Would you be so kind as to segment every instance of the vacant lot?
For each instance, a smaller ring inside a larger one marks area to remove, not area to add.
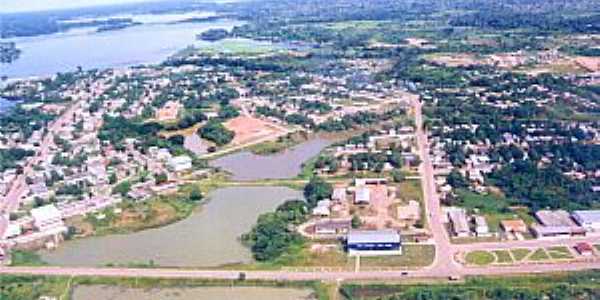
[[[226,128],[235,132],[235,137],[232,142],[232,145],[241,145],[257,141],[262,139],[269,140],[270,138],[275,139],[286,132],[287,130],[273,123],[253,117],[245,116],[240,116],[230,120],[224,124]]]

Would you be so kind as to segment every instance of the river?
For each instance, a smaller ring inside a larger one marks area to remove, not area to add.
[[[331,144],[331,141],[317,138],[302,143],[281,153],[263,156],[254,154],[248,151],[241,152],[228,155],[211,162],[212,166],[220,168],[232,174],[232,180],[248,181],[266,179],[283,179],[292,178],[298,175],[301,171],[303,163],[316,156],[326,147]]]
[[[41,252],[42,258],[50,264],[69,266],[102,266],[110,263],[115,264],[146,263],[152,260],[156,265],[165,266],[195,267],[252,262],[251,252],[238,241],[239,237],[253,226],[261,213],[272,211],[280,204],[290,199],[302,199],[301,192],[282,187],[236,187],[216,190],[209,195],[210,200],[188,218],[172,225],[130,234],[95,237],[66,242],[55,250]]]
[[[91,286],[77,286],[73,292],[72,299],[77,300],[85,300],[89,299],[102,300],[127,300],[131,299],[142,300],[161,300],[165,299],[176,300],[192,300],[199,299],[222,300],[295,300],[315,299],[311,290],[307,289],[280,288],[264,287],[212,287],[178,288],[146,289],[140,289],[98,285]]]
[[[221,20],[198,23],[171,23],[178,18],[172,14],[167,17],[161,15],[145,15],[135,20],[144,22],[144,24],[123,29],[100,32],[96,32],[94,28],[77,29],[62,33],[40,36],[5,39],[0,41],[14,41],[22,52],[19,59],[10,64],[0,64],[0,77],[5,76],[9,78],[41,77],[52,75],[59,72],[74,71],[80,65],[83,69],[108,68],[115,68],[143,64],[159,63],[176,52],[190,45],[201,46],[208,46],[210,42],[196,40],[196,35],[206,30],[220,28],[229,30],[244,22],[233,20]],[[189,13],[181,15],[180,20],[189,17]]]

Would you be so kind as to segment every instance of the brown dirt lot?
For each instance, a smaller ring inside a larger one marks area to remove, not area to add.
[[[235,132],[235,137],[231,144],[236,145],[240,145],[271,136],[276,137],[286,132],[285,129],[271,122],[248,116],[239,116],[224,123],[226,128]]]

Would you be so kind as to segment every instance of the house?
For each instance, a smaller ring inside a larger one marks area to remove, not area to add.
[[[528,229],[527,230],[527,226],[523,220],[519,219],[514,219],[516,220],[503,220],[499,223],[503,231],[507,233],[516,234],[516,233],[520,234],[527,233]]]
[[[180,156],[174,157],[168,160],[168,166],[171,171],[177,172],[181,172],[189,170],[193,169],[192,168],[192,160],[189,156],[184,155]]]
[[[351,227],[351,220],[336,220],[328,219],[326,220],[318,221],[315,225],[314,230],[315,234],[320,235],[334,235],[347,234]]]
[[[331,197],[333,201],[341,202],[345,202],[346,200],[346,188],[335,188],[333,191],[332,196],[333,197]]]
[[[594,252],[594,250],[592,246],[589,243],[583,242],[579,243],[577,243],[574,247],[574,248],[580,255],[585,256],[593,256]]]
[[[588,210],[584,211],[580,210],[578,211],[574,211],[572,214],[573,219],[581,226],[590,232],[600,232],[600,210]]]
[[[453,234],[457,237],[466,237],[470,236],[470,230],[465,210],[461,209],[455,209],[448,212],[448,216],[452,227]]]
[[[370,191],[368,187],[362,186],[361,187],[357,187],[355,191],[355,196],[354,203],[356,204],[363,205],[367,205],[371,202],[370,195]]]
[[[475,216],[473,219],[475,226],[475,232],[478,237],[485,237],[490,236],[490,234],[489,227],[485,218],[486,217],[480,216]]]
[[[30,212],[34,222],[34,226],[40,231],[45,231],[45,230],[64,226],[62,219],[62,215],[55,205],[52,204],[32,209]]]
[[[38,183],[29,186],[30,194],[30,199],[34,199],[38,198],[46,200],[50,197],[50,193],[45,183]]]
[[[322,200],[318,202],[316,207],[314,209],[313,207],[312,215],[314,216],[327,217],[329,216],[331,212],[330,211],[331,201],[327,200]]]
[[[402,251],[401,238],[399,233],[395,230],[385,229],[387,230],[352,230],[348,233],[346,245],[347,250],[350,256],[363,255],[367,256],[370,255],[401,255]]]

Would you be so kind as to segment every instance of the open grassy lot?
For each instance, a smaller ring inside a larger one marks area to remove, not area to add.
[[[467,264],[484,266],[482,265],[488,265],[492,263],[496,260],[495,256],[491,253],[487,251],[473,251],[466,254],[465,259],[467,263]]]
[[[332,268],[350,270],[354,270],[355,266],[355,257],[350,257],[339,248],[333,249],[323,252],[313,252],[307,247],[297,247],[273,262],[267,263],[261,263],[247,267],[256,269],[278,269],[282,268],[299,269],[309,268],[307,269]],[[403,245],[403,255],[388,256],[360,257],[360,263],[361,269],[393,268],[420,267],[432,265],[435,254],[435,248],[431,245]]]
[[[512,249],[510,250],[514,257],[517,262],[521,261],[531,253],[531,250],[522,248],[518,249]]]
[[[416,267],[432,265],[435,254],[435,248],[431,245],[405,245],[403,248],[403,254],[398,256],[390,256],[368,257],[361,257],[361,268],[368,267]]]
[[[551,247],[546,249],[551,257],[551,258],[556,259],[569,259],[573,258],[572,254],[571,253],[567,247],[563,246],[559,246],[555,247]]]
[[[199,46],[198,51],[205,53],[220,53],[235,54],[239,55],[244,54],[248,55],[259,54],[263,54],[279,50],[279,47],[267,42],[260,42],[251,40],[243,39],[226,39],[219,41],[208,44],[207,45]]]
[[[332,299],[331,287],[321,283],[309,281],[299,282],[266,281],[246,280],[226,280],[170,279],[136,278],[101,277],[54,277],[32,276],[18,276],[4,275],[0,277],[0,299],[8,299],[12,300],[25,299],[40,299],[44,296],[50,297],[50,299],[71,299],[70,296],[74,287],[85,285],[92,285],[115,286],[125,288],[150,289],[172,288],[217,287],[240,287],[242,286],[259,287],[297,288],[310,289],[314,291],[315,299],[324,300]]]
[[[11,252],[11,266],[42,266],[46,264],[37,253],[28,251],[16,250]]]
[[[513,260],[508,250],[496,250],[492,252],[496,255],[497,259],[496,262],[499,263],[513,263]]]
[[[541,248],[540,248],[536,250],[535,251],[529,258],[530,261],[542,261],[550,259],[550,258],[546,252]]]

